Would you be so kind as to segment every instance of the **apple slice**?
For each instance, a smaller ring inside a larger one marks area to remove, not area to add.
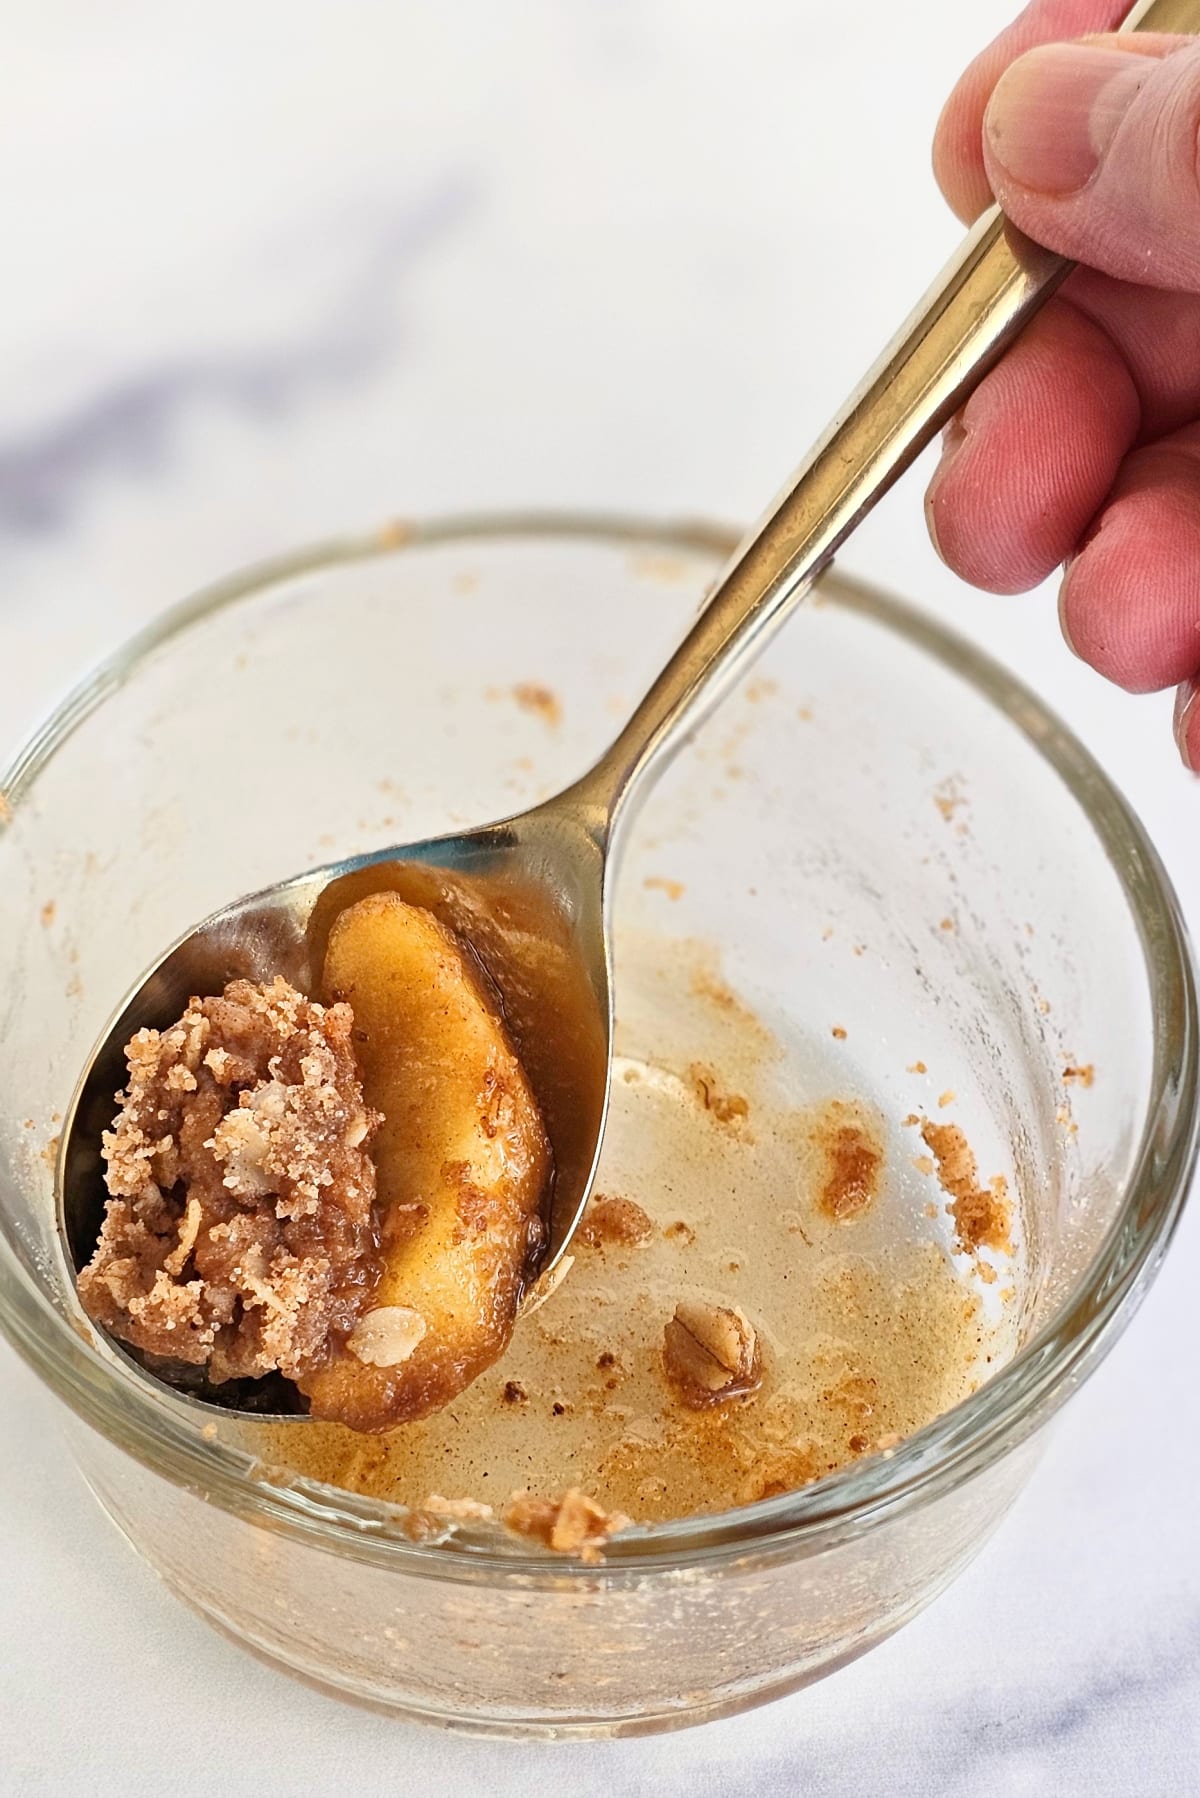
[[[384,1117],[372,1144],[384,1269],[369,1308],[342,1349],[300,1382],[314,1415],[373,1432],[414,1420],[441,1408],[498,1358],[510,1339],[524,1279],[540,1227],[539,1212],[551,1168],[550,1148],[536,1101],[479,969],[459,939],[428,911],[381,891],[343,910],[331,928],[324,961],[323,998],[350,1003],[354,1016],[353,1038],[367,1104]]]

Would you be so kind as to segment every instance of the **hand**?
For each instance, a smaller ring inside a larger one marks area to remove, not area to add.
[[[995,199],[1025,234],[1081,264],[953,420],[925,502],[930,530],[940,555],[963,579],[993,592],[1031,589],[1066,562],[1059,603],[1063,634],[1076,653],[1108,678],[1135,693],[1178,687],[1174,730],[1185,764],[1200,773],[1200,39],[1153,36],[1079,36],[1108,32],[1127,8],[1119,0],[1036,0],[961,77],[939,122],[933,155],[938,182],[959,217],[969,221]]]

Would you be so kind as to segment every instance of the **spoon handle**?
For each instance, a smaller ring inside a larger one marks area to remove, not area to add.
[[[975,226],[918,307],[810,452],[790,485],[735,553],[695,624],[610,749],[577,789],[580,799],[611,825],[641,775],[670,758],[764,647],[861,519],[919,455],[1074,266],[1025,238],[993,207]],[[1122,30],[1186,31],[1200,29],[1200,0],[1143,0],[1125,20]]]

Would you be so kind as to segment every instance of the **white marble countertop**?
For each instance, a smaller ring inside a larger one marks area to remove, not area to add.
[[[6,752],[95,656],[187,589],[258,555],[397,512],[537,504],[744,517],[756,512],[955,241],[926,169],[932,120],[957,67],[1006,16],[1010,0],[821,7],[799,0],[472,0],[212,0],[204,9],[52,0],[8,20],[2,113],[7,253],[0,352],[0,732]],[[475,1743],[355,1713],[259,1667],[184,1613],[115,1536],[72,1473],[49,1399],[7,1349],[0,1351],[0,1617],[0,1791],[97,1794],[524,1793],[543,1779],[573,1793],[948,1794],[1190,1793],[1200,1790],[1200,1434],[1194,1425],[1200,1213],[1194,1211],[1134,1328],[1064,1415],[1031,1490],[964,1579],[892,1642],[818,1687],[763,1711],[671,1738],[568,1748]],[[1176,765],[1164,699],[1130,700],[1106,689],[1059,644],[1051,594],[997,601],[966,592],[934,560],[910,480],[859,534],[847,563],[953,618],[1048,695],[1117,778],[1155,835],[1194,925],[1200,922],[1200,792]]]

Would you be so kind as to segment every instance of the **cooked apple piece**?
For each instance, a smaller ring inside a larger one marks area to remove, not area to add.
[[[416,1419],[442,1407],[500,1356],[510,1338],[550,1168],[550,1150],[537,1105],[496,1006],[466,948],[432,913],[385,891],[364,898],[338,915],[330,932],[322,976],[325,997],[350,1003],[366,1103],[384,1118],[372,1147],[384,1268],[372,1300],[341,1351],[299,1382],[315,1415],[361,1430],[381,1430]]]

